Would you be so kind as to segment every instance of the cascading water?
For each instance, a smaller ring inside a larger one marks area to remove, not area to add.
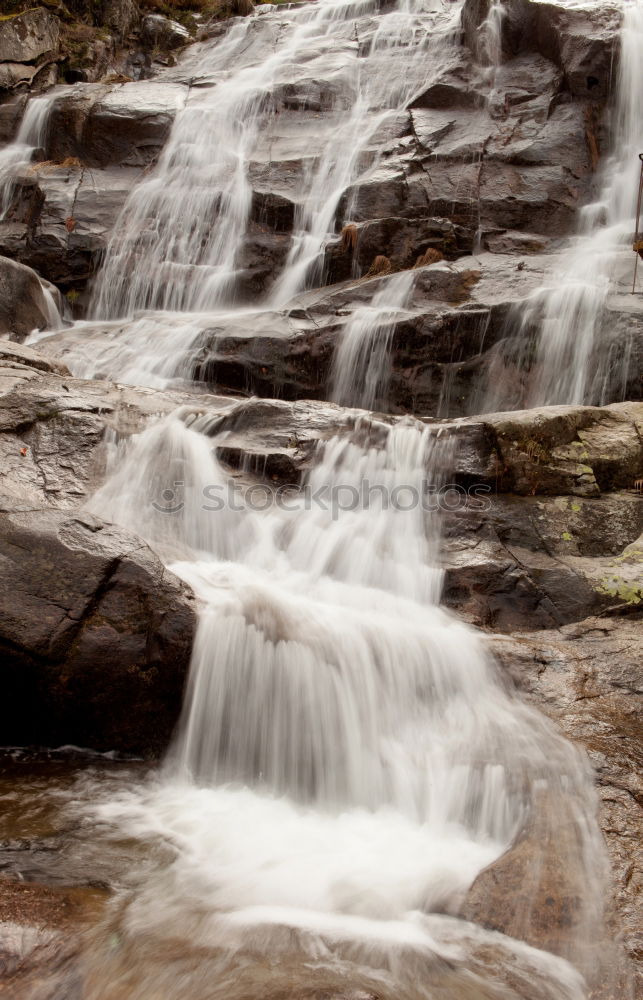
[[[503,5],[503,0],[491,0],[487,16],[479,28],[478,36],[477,57],[483,67],[484,74],[489,90],[489,103],[492,99],[498,70],[502,62],[502,23],[505,16],[505,11]]]
[[[387,408],[389,383],[391,371],[390,348],[395,325],[411,297],[415,275],[411,269],[398,274],[387,280],[375,294],[370,305],[357,308],[353,312],[344,330],[333,360],[331,399],[341,405],[362,407],[366,409]]]
[[[349,981],[373,986],[373,976],[408,997],[435,997],[435,955],[458,957],[452,924],[443,925],[429,914],[455,913],[475,874],[499,855],[531,817],[566,832],[558,847],[579,891],[578,938],[569,943],[569,956],[584,964],[583,939],[600,925],[600,858],[589,778],[583,759],[538,716],[503,690],[478,635],[438,607],[442,575],[438,567],[439,517],[430,504],[453,457],[438,436],[412,420],[390,427],[360,417],[351,438],[327,441],[302,493],[259,514],[238,495],[234,504],[206,436],[212,418],[198,417],[189,429],[177,414],[128,444],[113,476],[91,502],[94,512],[127,525],[149,539],[200,597],[202,609],[179,734],[159,784],[129,793],[97,809],[100,820],[119,832],[175,846],[171,871],[137,890],[118,933],[134,941],[143,928],[164,940],[178,921],[189,923],[192,944],[225,949],[237,979],[209,996],[242,997],[249,981],[244,948],[305,963],[304,982],[353,952]],[[548,984],[541,996],[576,999],[580,988],[569,967],[530,958]],[[179,502],[160,500],[179,476],[183,487]]]
[[[108,942],[94,957],[92,1000],[115,997],[210,1000],[312,996],[311,990],[349,986],[382,1000],[517,1000],[523,982],[542,1000],[581,1000],[584,986],[565,960],[472,927],[456,915],[474,877],[522,835],[532,835],[533,863],[521,891],[526,929],[545,854],[554,852],[578,902],[568,939],[555,945],[589,975],[593,963],[585,945],[601,932],[602,863],[589,770],[582,756],[504,688],[478,634],[440,608],[439,517],[425,505],[450,468],[451,456],[439,436],[413,420],[391,426],[356,414],[352,434],[323,443],[304,489],[286,502],[270,495],[264,512],[230,499],[230,485],[211,448],[226,424],[180,412],[122,446],[111,477],[90,503],[94,512],[138,531],[200,598],[199,624],[179,734],[162,774],[96,808],[102,836],[143,840],[153,861],[119,902]],[[185,370],[185,356],[204,325],[196,310],[230,316],[239,286],[240,261],[252,211],[253,174],[269,168],[271,143],[290,148],[294,174],[284,195],[296,205],[295,237],[282,274],[276,277],[265,308],[281,306],[311,281],[346,190],[377,167],[382,133],[432,75],[439,76],[460,17],[460,6],[417,0],[381,9],[371,0],[332,2],[255,14],[193,58],[194,84],[157,167],[132,193],[113,237],[96,293],[95,312],[110,319],[142,309],[166,310],[102,329],[104,341],[76,371],[160,384]],[[337,400],[373,406],[386,390],[389,334],[411,291],[413,271],[385,281],[372,303],[352,316],[334,363]],[[284,109],[310,107],[313,94],[321,116],[319,152]],[[493,974],[475,956],[476,944],[503,957]],[[513,986],[498,982],[510,967]]]
[[[613,150],[603,166],[600,198],[580,211],[580,234],[564,254],[563,265],[547,285],[518,307],[517,329],[506,349],[507,356],[491,373],[482,409],[490,411],[523,405],[531,407],[555,404],[603,404],[613,382],[624,384],[622,364],[627,345],[616,344],[616,358],[613,351],[608,304],[617,276],[627,275],[631,283],[632,254],[630,249],[635,227],[634,219],[643,139],[640,115],[640,96],[643,83],[643,3],[625,3],[618,74]],[[529,369],[523,397],[513,400],[501,368],[507,361],[511,367],[509,380],[515,380],[516,371]]]
[[[180,78],[192,83],[155,170],[132,190],[116,223],[94,291],[92,312],[110,324],[80,323],[65,339],[66,361],[77,374],[158,386],[189,374],[191,360],[203,329],[226,324],[231,308],[254,326],[258,316],[282,307],[319,277],[325,242],[334,235],[343,195],[375,170],[396,120],[418,93],[441,74],[457,50],[461,4],[444,6],[441,0],[407,0],[381,10],[378,0],[328,0],[287,9],[261,8],[254,17],[241,20],[218,44],[199,47],[181,63]],[[253,190],[261,194],[263,175],[272,169],[273,156],[292,165],[269,184],[294,206],[294,229],[290,251],[263,300],[240,306],[247,297],[243,252],[261,208],[253,203]],[[116,324],[114,318],[134,314],[134,321]]]
[[[296,206],[295,234],[286,265],[271,294],[272,305],[281,305],[305,286],[311,270],[320,262],[323,243],[334,231],[336,208],[346,188],[374,164],[385,123],[403,109],[427,80],[427,66],[437,77],[456,38],[459,10],[446,17],[440,4],[413,0],[381,13],[375,0],[336,0],[289,10],[287,18],[268,13],[236,25],[220,45],[208,47],[193,65],[194,85],[152,176],[133,190],[114,232],[95,298],[95,314],[106,317],[128,315],[137,309],[208,310],[235,299],[240,257],[251,214],[252,178],[270,161],[272,145],[287,145],[294,167],[287,194]],[[312,150],[305,130],[298,141],[297,124],[289,110],[310,107],[322,112],[322,130],[328,135],[319,155]],[[404,74],[399,74],[398,56],[404,50]]]
[[[55,99],[55,92],[44,96],[34,97],[28,102],[20,127],[14,141],[0,151],[0,220],[4,219],[10,206],[14,178],[20,169],[28,166],[35,151],[44,146],[50,109]]]

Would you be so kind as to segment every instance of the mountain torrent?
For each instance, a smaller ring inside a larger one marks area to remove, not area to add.
[[[643,989],[642,578],[643,542],[643,267],[636,272],[637,194],[643,181],[643,0],[273,0],[47,0],[41,7],[7,0],[0,23],[0,642],[4,696],[0,702],[0,995],[19,1000],[636,1000]]]

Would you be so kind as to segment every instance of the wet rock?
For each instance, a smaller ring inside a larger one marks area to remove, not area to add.
[[[481,91],[472,86],[472,66],[465,53],[461,51],[452,58],[451,65],[425,90],[414,99],[412,108],[430,108],[469,109],[479,107],[485,103],[485,94]]]
[[[166,50],[178,48],[188,43],[191,39],[190,33],[187,29],[177,22],[158,14],[148,14],[143,19],[141,26],[141,39],[145,45]]]
[[[325,250],[325,272],[328,284],[346,281],[366,274],[375,257],[382,254],[393,261],[396,268],[406,269],[414,266],[417,260],[431,248],[440,252],[443,257],[450,259],[461,255],[469,245],[467,233],[462,231],[447,218],[433,217],[409,219],[394,217],[374,220],[361,223],[352,223],[345,227],[336,242],[327,244]]]
[[[530,0],[507,0],[503,3],[502,46],[505,57],[524,52],[535,51],[556,63],[563,71],[567,85],[572,94],[603,101],[610,92],[613,61],[617,49],[620,24],[620,6],[610,0],[604,0],[592,5],[568,5],[562,0],[535,3]],[[475,54],[479,54],[480,40],[479,29],[489,12],[490,0],[465,0],[462,17],[465,42]]]
[[[8,143],[13,140],[18,129],[27,101],[27,94],[23,93],[19,93],[0,104],[0,144]]]
[[[117,747],[128,752],[156,752],[167,743],[178,714],[195,624],[194,608],[185,586],[173,577],[140,539],[89,514],[31,510],[20,513],[4,513],[0,520],[0,549],[3,571],[0,587],[0,646],[3,656],[3,684],[6,694],[2,725],[9,743],[57,745],[68,743],[105,750]]]
[[[611,862],[613,901],[606,900],[609,922],[619,936],[631,964],[630,968],[616,968],[612,983],[607,980],[605,995],[628,996],[635,995],[643,984],[642,944],[639,914],[643,887],[643,867],[636,846],[643,834],[643,790],[640,777],[643,758],[643,741],[639,722],[643,706],[643,667],[640,617],[632,615],[627,618],[592,618],[551,631],[525,633],[511,637],[493,637],[490,641],[506,672],[527,698],[552,718],[567,736],[585,746],[595,771],[601,806],[601,822]],[[483,875],[470,900],[482,922],[504,929],[510,929],[511,915],[510,887],[513,883],[507,856]]]
[[[583,933],[583,895],[586,888],[580,871],[570,861],[578,845],[571,815],[562,823],[560,815],[553,816],[557,839],[556,851],[542,850],[551,832],[552,817],[547,817],[548,803],[543,796],[514,844],[502,857],[478,875],[469,892],[460,913],[463,917],[488,929],[498,931],[542,949],[572,959],[577,958],[575,942],[576,935]]]
[[[31,268],[4,257],[0,257],[0,335],[8,335],[16,340],[21,340],[33,331],[47,327],[52,319],[52,292],[47,298],[46,289],[38,275]],[[54,294],[58,294],[54,288]]]
[[[0,223],[0,250],[35,269],[47,279],[67,291],[83,288],[96,269],[132,185],[138,178],[141,169],[125,167],[87,169],[72,157],[65,165],[49,164],[27,171],[16,184],[7,220]]]
[[[292,328],[288,322],[270,316],[263,322],[254,324],[252,330],[242,329],[219,331],[215,328],[204,331],[201,339],[203,347],[195,353],[192,365],[192,376],[198,381],[230,391],[248,392],[270,398],[294,399],[323,397],[328,380],[334,348],[334,339],[331,331],[325,337],[316,332],[308,333]]]
[[[185,100],[187,88],[180,84],[139,81],[112,86],[97,84],[78,84],[54,103],[51,115],[46,158],[59,162],[68,157],[76,157],[86,166],[101,167],[113,164],[129,166],[145,166],[156,158],[166,139],[176,112]]]
[[[283,196],[267,191],[254,190],[251,207],[251,218],[258,223],[278,232],[291,232],[294,224],[295,204]]]
[[[267,214],[264,218],[270,219],[271,226],[268,222],[250,221],[239,253],[238,262],[240,269],[236,291],[239,301],[255,302],[267,292],[282,269],[291,246],[290,232],[275,231],[282,225],[287,226],[290,209],[282,204],[279,199],[270,198],[269,202],[263,201]],[[254,202],[256,207],[262,202]]]
[[[297,486],[314,463],[316,450],[320,442],[340,433],[352,433],[362,412],[346,410],[332,404],[310,401],[290,403],[279,400],[250,400],[238,402],[225,413],[209,418],[207,414],[200,420],[199,427],[206,433],[216,436],[216,453],[222,462],[235,469],[249,470],[280,484]]]
[[[0,21],[0,63],[27,63],[34,62],[48,54],[56,54],[60,37],[60,20],[43,7],[37,7],[14,16],[3,17]]]

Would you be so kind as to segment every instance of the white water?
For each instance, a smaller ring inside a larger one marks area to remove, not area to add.
[[[383,282],[382,286],[374,295],[371,304],[355,308],[343,331],[334,357],[331,378],[331,399],[341,405],[356,406],[371,410],[380,408],[386,410],[388,406],[388,393],[391,374],[391,346],[395,325],[407,306],[412,293],[415,274],[411,269],[402,272]]]
[[[525,925],[545,852],[556,851],[578,898],[577,927],[560,949],[590,972],[584,945],[601,926],[602,865],[590,773],[582,756],[505,689],[479,635],[440,608],[439,519],[422,510],[423,479],[439,484],[453,457],[425,427],[410,420],[392,427],[362,419],[352,437],[324,442],[303,495],[259,513],[248,502],[233,510],[225,474],[213,455],[208,419],[187,426],[181,412],[123,445],[111,477],[92,502],[92,509],[142,534],[200,596],[199,623],[179,734],[161,776],[96,808],[104,836],[140,838],[158,864],[123,902],[108,962],[130,962],[132,976],[146,941],[155,941],[143,990],[130,996],[245,998],[274,994],[239,987],[248,969],[296,966],[293,982],[304,983],[320,961],[345,983],[384,981],[386,997],[516,997],[508,988],[472,982],[464,945],[474,931],[454,918],[448,945],[437,914],[455,914],[477,873],[504,852],[520,830],[536,828],[532,879],[524,888]],[[378,164],[378,133],[441,66],[460,15],[458,4],[442,15],[442,4],[410,3],[378,14],[373,3],[331,3],[259,14],[236,25],[223,42],[203,49],[194,73],[216,81],[193,90],[156,170],[132,192],[109,249],[95,308],[108,318],[150,308],[162,310],[106,330],[107,347],[83,371],[159,383],[184,372],[185,353],[203,327],[195,311],[231,309],[251,206],[250,167],[261,145],[279,141],[273,93],[324,71],[335,83],[320,151],[311,150],[292,186],[298,230],[284,273],[276,279],[270,302],[282,303],[312,279],[344,189]],[[381,295],[351,323],[337,360],[337,394],[371,404],[384,392],[391,320],[405,307],[411,272],[386,282]],[[580,979],[566,963],[511,942],[502,967],[523,970],[524,981],[554,1000],[576,1000],[583,995]],[[177,946],[240,956],[232,984],[218,973],[207,990],[183,969],[168,973]],[[434,994],[431,976],[437,960],[463,963],[459,979]],[[354,363],[361,385],[341,383]],[[403,74],[399,65],[401,39],[406,41]]]
[[[32,97],[28,103],[15,139],[0,151],[0,222],[4,219],[10,207],[15,178],[19,171],[28,167],[31,162],[33,153],[44,146],[49,120],[49,113],[55,98],[54,93],[43,96]],[[48,332],[55,330],[63,323],[55,296],[56,289],[46,282],[41,281],[46,313],[46,328]]]
[[[610,339],[608,297],[617,287],[617,276],[624,263],[631,265],[630,276],[634,269],[634,256],[631,249],[635,228],[635,213],[641,163],[638,156],[643,150],[643,128],[641,122],[640,106],[643,83],[643,2],[625,2],[615,106],[616,110],[612,152],[602,167],[599,199],[580,211],[580,234],[563,255],[563,263],[545,287],[521,305],[517,343],[533,341],[533,329],[537,329],[535,354],[523,405],[530,407],[557,404],[601,403],[609,377],[608,366],[615,361],[609,351]],[[493,374],[496,385],[492,385],[484,408],[490,410],[507,408],[502,393],[507,387]]]
[[[344,190],[375,164],[386,126],[426,83],[428,73],[439,75],[456,40],[460,5],[446,11],[439,0],[410,0],[381,13],[375,0],[332,0],[289,10],[265,12],[239,22],[219,44],[206,47],[194,61],[193,76],[200,85],[193,88],[151,177],[133,189],[116,226],[96,293],[95,315],[111,318],[131,314],[135,309],[208,310],[238,299],[239,260],[249,227],[253,174],[270,164],[272,146],[289,148],[293,165],[292,178],[280,178],[296,207],[295,238],[283,272],[271,293],[271,305],[282,305],[313,278],[321,263],[323,244],[335,231],[335,212]],[[315,116],[321,119],[317,137],[301,128],[292,106],[306,108],[311,102],[320,108]],[[403,50],[404,74],[397,64]],[[326,139],[318,150],[319,132]]]
[[[212,424],[207,416],[187,427],[178,415],[157,424],[126,445],[115,472],[91,503],[94,512],[130,527],[150,540],[200,597],[202,606],[180,729],[161,781],[97,808],[99,819],[115,832],[166,844],[175,856],[170,869],[136,892],[119,933],[167,935],[176,921],[191,927],[190,941],[239,951],[250,946],[286,955],[366,946],[365,967],[383,973],[401,948],[424,959],[451,953],[432,933],[426,914],[455,913],[475,875],[502,852],[536,809],[555,840],[558,823],[566,831],[559,848],[580,896],[578,944],[600,924],[600,859],[588,772],[582,758],[539,717],[505,692],[479,635],[438,607],[443,575],[438,567],[439,519],[417,503],[427,485],[438,486],[452,452],[414,420],[390,427],[361,418],[352,439],[332,439],[323,446],[303,494],[259,513],[238,495],[232,504],[224,474],[202,432]],[[558,967],[552,972],[544,955],[539,968],[557,997],[578,997],[578,984]],[[291,929],[286,947],[274,934]],[[414,982],[412,996],[429,996]]]
[[[0,151],[0,221],[5,218],[10,205],[14,178],[19,170],[28,166],[31,161],[33,153],[44,145],[50,109],[54,100],[54,95],[49,94],[41,97],[32,97],[28,103],[15,140]]]
[[[503,0],[491,0],[487,16],[478,30],[477,49],[476,55],[479,61],[484,68],[484,75],[489,89],[488,104],[492,103],[497,74],[502,62],[502,24],[505,14]]]

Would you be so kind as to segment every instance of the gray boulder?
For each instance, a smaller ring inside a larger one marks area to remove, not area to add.
[[[599,0],[591,4],[568,5],[564,0],[534,3],[529,0],[503,0],[502,47],[506,58],[522,52],[536,51],[557,64],[563,71],[568,87],[572,94],[602,101],[609,94],[613,77],[612,70],[614,58],[617,51],[622,9],[621,5],[611,0]],[[489,13],[490,0],[465,0],[462,17],[465,42],[477,57],[480,53],[480,28]]]
[[[70,514],[49,509],[0,514],[0,643],[3,683],[1,726],[4,743],[57,745],[69,743],[101,750],[117,749],[137,753],[156,753],[166,745],[179,712],[195,624],[193,604],[186,587],[171,574],[140,538],[84,512]]]
[[[174,49],[187,44],[191,39],[190,32],[178,22],[158,14],[148,14],[143,20],[141,27],[141,36],[143,44],[165,50]]]
[[[45,328],[53,321],[52,306],[58,293],[53,289],[43,283],[35,271],[24,265],[4,257],[0,257],[0,335],[7,335],[17,340],[22,340],[32,331]]]
[[[48,54],[55,54],[58,50],[60,35],[60,20],[42,7],[37,7],[14,16],[3,17],[0,21],[0,62],[27,63],[36,61]]]

